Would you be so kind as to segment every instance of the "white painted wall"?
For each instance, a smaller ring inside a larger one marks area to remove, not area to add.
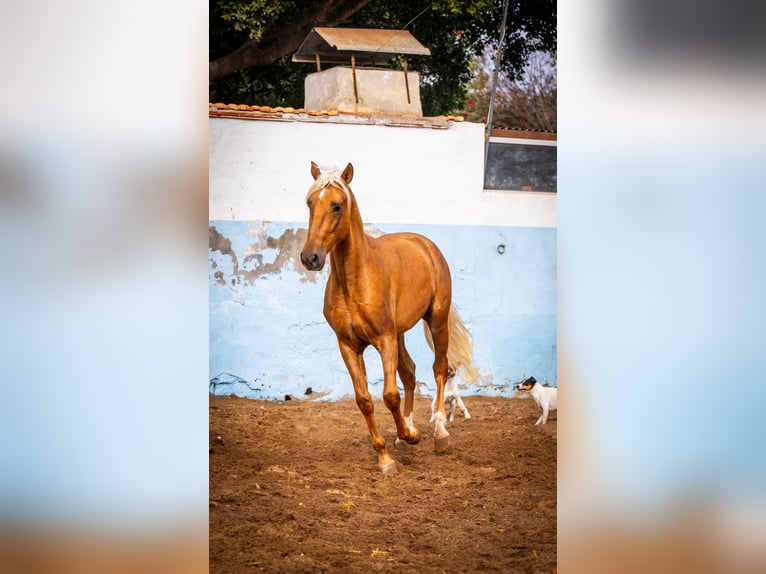
[[[365,222],[402,224],[419,223],[529,227],[556,227],[556,194],[527,192],[483,192],[484,125],[474,123],[452,123],[448,129],[413,127],[391,127],[320,122],[244,120],[227,118],[210,118],[210,220],[302,221],[306,219],[305,194],[311,183],[310,161],[342,168],[351,161],[356,173],[351,186],[357,198]]]

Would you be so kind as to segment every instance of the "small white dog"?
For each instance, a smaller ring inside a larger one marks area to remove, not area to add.
[[[448,419],[450,422],[454,420],[454,417],[456,406],[460,408],[464,415],[465,419],[470,419],[471,415],[462,400],[460,396],[456,378],[455,377],[455,369],[449,367],[447,380],[444,391],[444,399],[445,405],[449,405],[450,409]],[[432,402],[432,419],[433,421],[433,416],[436,411],[436,395]]]
[[[528,392],[542,410],[542,414],[536,422],[535,425],[546,424],[549,412],[557,410],[557,387],[546,387],[539,385],[534,377],[530,377],[514,385],[515,389]]]

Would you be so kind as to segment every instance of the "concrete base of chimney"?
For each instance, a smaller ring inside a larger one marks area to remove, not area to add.
[[[409,86],[410,102],[408,103],[404,72],[396,70],[361,68],[356,68],[356,80],[358,104],[355,97],[351,67],[335,67],[324,71],[310,74],[305,78],[305,108],[313,110],[332,109],[345,112],[368,113],[377,113],[410,117],[423,117],[419,88],[419,73],[410,71],[407,77]]]

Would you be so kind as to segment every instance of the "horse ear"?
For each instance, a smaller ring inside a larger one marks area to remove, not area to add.
[[[318,179],[321,174],[321,171],[319,167],[316,163],[312,161],[311,164],[311,174],[315,180]]]
[[[354,171],[351,163],[348,163],[347,167],[344,170],[341,176],[341,177],[346,184],[350,184],[352,180]]]

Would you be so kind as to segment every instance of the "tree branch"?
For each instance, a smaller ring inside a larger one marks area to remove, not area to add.
[[[270,65],[281,57],[298,49],[313,26],[336,26],[346,21],[371,1],[369,0],[327,0],[320,5],[307,8],[286,27],[266,32],[259,42],[248,40],[236,50],[209,63],[209,79],[214,80],[245,68]]]

